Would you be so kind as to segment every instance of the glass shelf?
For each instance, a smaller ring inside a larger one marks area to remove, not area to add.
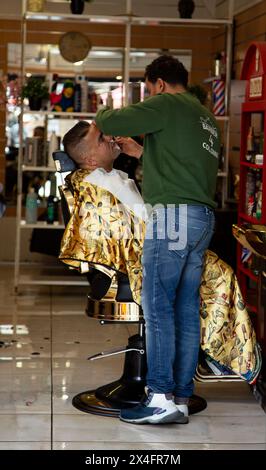
[[[22,171],[25,172],[29,171],[44,172],[56,172],[56,169],[54,165],[54,167],[38,166],[32,166],[22,165]]]
[[[75,23],[85,22],[112,24],[127,24],[129,21],[133,24],[145,24],[158,25],[166,23],[179,24],[191,26],[192,25],[207,25],[217,27],[224,25],[230,25],[233,21],[230,19],[190,19],[176,18],[144,17],[140,17],[132,15],[112,15],[108,16],[102,15],[88,15],[84,14],[76,16],[71,13],[64,13],[42,12],[35,13],[31,12],[26,12],[24,15],[24,20],[43,21],[62,21],[62,20]]]
[[[34,115],[38,115],[52,117],[64,117],[62,118],[69,117],[81,117],[94,118],[96,115],[96,113],[82,112],[56,112],[44,110],[35,111],[31,110],[23,110],[23,114]]]
[[[34,224],[26,223],[26,221],[21,219],[20,226],[23,229],[32,229],[36,228],[41,229],[65,229],[65,225],[63,224],[56,223],[52,224],[49,224],[45,221],[40,221]]]

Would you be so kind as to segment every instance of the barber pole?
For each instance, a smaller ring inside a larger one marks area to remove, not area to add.
[[[214,115],[219,116],[223,116],[225,113],[225,82],[222,80],[214,80],[212,85],[213,89],[213,111]]]

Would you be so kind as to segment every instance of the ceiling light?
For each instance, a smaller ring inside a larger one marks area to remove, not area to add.
[[[85,62],[83,60],[81,61],[74,62],[75,67],[76,66],[79,66],[83,64]]]
[[[130,52],[130,56],[137,57],[145,57],[147,54],[145,52],[137,51],[135,52]]]
[[[59,48],[57,47],[51,47],[50,49],[50,53],[55,55],[59,55],[60,53]]]
[[[122,80],[122,76],[121,75],[117,75],[116,78],[118,80]]]
[[[23,325],[18,325],[14,326],[11,324],[1,324],[0,327],[0,334],[5,335],[15,335],[13,334],[25,335],[29,334],[29,330],[28,330],[27,326]]]
[[[117,55],[117,53],[113,51],[97,50],[93,50],[90,52],[90,56],[101,57],[112,57]]]

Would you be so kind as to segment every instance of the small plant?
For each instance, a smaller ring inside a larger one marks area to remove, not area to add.
[[[27,81],[22,88],[22,94],[21,92],[22,99],[27,98],[28,98],[29,102],[29,106],[31,110],[40,110],[42,105],[43,100],[47,100],[49,98],[49,94],[48,87],[41,79],[34,77],[30,77]]]
[[[30,77],[27,81],[22,88],[22,98],[28,98],[28,99],[32,98],[47,99],[49,98],[49,94],[48,87],[41,79],[34,77]]]

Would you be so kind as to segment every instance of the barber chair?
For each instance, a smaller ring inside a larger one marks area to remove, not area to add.
[[[98,415],[117,417],[121,409],[137,405],[142,397],[145,384],[146,368],[145,341],[145,328],[142,310],[133,300],[128,278],[125,274],[113,270],[106,266],[95,265],[90,267],[87,274],[88,282],[88,300],[86,312],[87,316],[98,320],[100,324],[121,323],[138,324],[138,333],[128,338],[128,346],[99,353],[87,358],[92,361],[119,354],[125,353],[124,369],[120,379],[96,389],[82,392],[75,396],[72,402],[73,406],[82,411]],[[227,381],[243,381],[239,377],[228,372],[224,374],[217,370],[213,364],[207,362],[203,353],[201,351],[198,367],[194,379],[200,382]],[[64,152],[58,151],[53,154],[56,170],[61,173],[74,171],[77,167],[71,158]],[[69,220],[73,203],[73,195],[70,188],[63,183],[60,189],[62,209],[65,225]],[[194,394],[189,400],[189,414],[197,413],[205,409],[207,405],[206,400]]]
[[[241,245],[249,250],[253,255],[252,268],[258,272],[257,297],[257,335],[262,351],[262,367],[257,380],[253,388],[253,393],[266,413],[266,225],[257,225],[246,223],[240,226],[233,224],[233,235]]]

